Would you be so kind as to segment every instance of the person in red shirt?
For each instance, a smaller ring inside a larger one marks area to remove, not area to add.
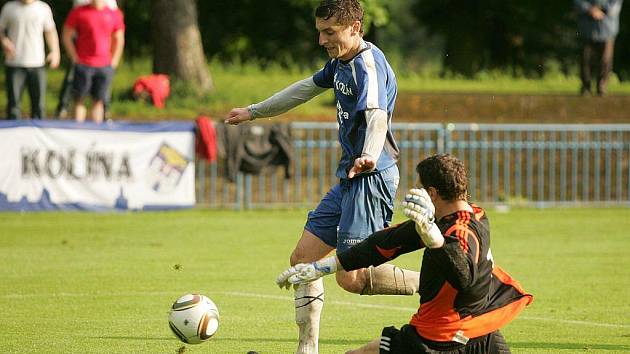
[[[74,8],[69,14],[65,22],[63,32],[63,44],[71,60],[76,66],[75,80],[73,84],[73,93],[75,101],[74,118],[79,122],[85,121],[87,111],[84,102],[85,97],[90,94],[93,100],[91,114],[91,118],[98,123],[102,122],[104,117],[104,105],[107,98],[114,72],[120,61],[124,46],[124,33],[125,27],[122,12],[117,9],[108,8],[105,0],[92,0],[90,4]]]
[[[360,243],[336,255],[311,263],[298,264],[282,273],[275,282],[282,287],[308,282],[341,269],[351,270],[384,263],[401,255],[424,248],[420,277],[420,306],[409,322],[401,328],[385,327],[380,337],[357,349],[349,351],[346,354],[477,354],[488,353],[507,354],[511,351],[499,329],[515,318],[534,298],[495,263],[491,250],[489,220],[483,209],[468,202],[466,170],[462,162],[452,155],[442,154],[429,157],[420,162],[416,168],[422,188],[410,189],[403,202],[404,214],[411,220],[376,232]]]

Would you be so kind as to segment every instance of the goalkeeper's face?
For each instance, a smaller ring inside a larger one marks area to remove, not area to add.
[[[358,52],[361,35],[361,24],[359,20],[349,25],[342,25],[338,23],[336,15],[328,19],[316,18],[316,27],[319,33],[319,44],[325,48],[330,58],[337,58],[343,60],[349,60]]]

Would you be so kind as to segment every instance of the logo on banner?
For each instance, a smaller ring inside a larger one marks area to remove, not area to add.
[[[164,142],[160,147],[155,156],[151,159],[147,173],[147,180],[153,190],[160,193],[167,193],[173,191],[179,183],[190,161],[181,153]]]

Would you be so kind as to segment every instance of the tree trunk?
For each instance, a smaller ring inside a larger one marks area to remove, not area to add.
[[[196,0],[151,0],[153,48],[153,73],[169,74],[174,80],[180,80],[190,84],[203,92],[207,92],[213,89],[213,83],[207,67],[198,24],[197,7]]]

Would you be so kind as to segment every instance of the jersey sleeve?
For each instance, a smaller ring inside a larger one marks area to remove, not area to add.
[[[118,9],[115,10],[116,15],[115,16],[116,20],[113,28],[114,32],[121,30],[125,30],[124,16],[122,12]]]
[[[379,54],[371,50],[366,50],[361,55],[361,60],[355,60],[354,67],[357,90],[357,110],[362,111],[370,109],[381,109],[387,112],[387,92],[386,88],[387,78],[387,67],[383,57],[382,59]]]
[[[68,15],[64,23],[64,26],[71,28],[76,29],[78,17],[78,10],[81,8],[73,8]]]
[[[6,5],[7,7],[6,3],[2,8],[2,11],[0,11],[0,28],[5,29],[7,28],[7,16],[5,15]]]
[[[334,74],[336,62],[336,59],[330,59],[321,70],[313,75],[313,79],[316,85],[323,88],[330,88],[334,87]]]
[[[345,270],[348,271],[382,264],[399,256],[419,249],[424,247],[412,221],[408,221],[401,224],[390,227],[376,232],[371,235],[360,243],[341,253],[337,254],[338,259]]]
[[[588,13],[588,12],[592,6],[592,5],[589,1],[585,0],[574,0],[573,2],[574,6],[578,11],[585,14]]]
[[[44,31],[48,32],[54,30],[55,28],[55,24],[51,8],[48,4],[45,4],[44,13],[45,11],[44,26]]]
[[[8,21],[8,17],[7,12],[9,11],[8,8],[11,5],[7,3],[7,4],[4,5],[0,11],[0,28],[5,29],[7,28]]]

